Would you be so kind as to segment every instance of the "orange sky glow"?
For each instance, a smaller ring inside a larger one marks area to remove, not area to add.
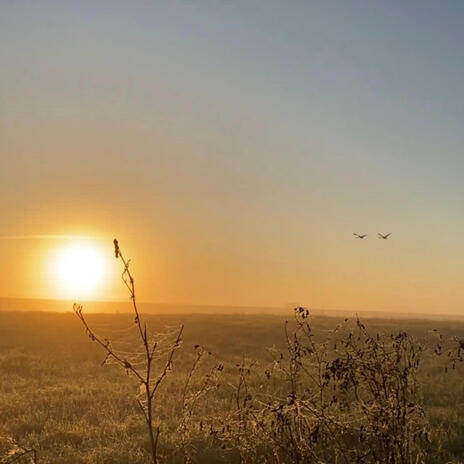
[[[464,64],[459,46],[462,32],[451,11],[441,11],[449,23],[446,34],[427,38],[437,25],[432,11],[413,24],[412,3],[346,9],[345,3],[317,2],[285,8],[281,2],[244,3],[241,8],[228,3],[204,4],[167,2],[108,3],[44,1],[39,3],[6,2],[0,16],[0,53],[2,58],[0,120],[0,254],[3,268],[0,297],[114,300],[128,299],[120,280],[120,264],[114,259],[112,240],[117,237],[126,256],[131,258],[139,298],[145,302],[282,307],[294,303],[325,309],[450,313],[464,314],[464,296],[461,267],[464,257],[462,110],[455,105],[464,89]],[[82,278],[86,265],[75,259],[75,249],[87,251],[90,279]],[[353,232],[369,234],[366,240],[355,240]],[[378,240],[377,232],[392,233],[388,240]]]

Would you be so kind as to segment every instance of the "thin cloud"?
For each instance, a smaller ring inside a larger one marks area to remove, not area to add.
[[[4,236],[0,236],[0,241],[15,240],[57,240],[80,239],[85,239],[100,240],[104,239],[101,237],[83,236],[77,235],[63,235],[55,234],[57,235],[49,234],[47,235],[18,235]]]

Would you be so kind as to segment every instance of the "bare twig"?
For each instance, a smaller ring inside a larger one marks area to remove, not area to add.
[[[137,399],[137,403],[145,419],[150,441],[153,464],[158,464],[158,446],[160,431],[159,425],[155,426],[154,415],[154,406],[158,389],[172,369],[174,354],[180,346],[184,327],[181,325],[174,338],[162,352],[159,338],[152,336],[146,324],[142,322],[136,299],[135,282],[129,268],[130,260],[125,259],[120,249],[118,241],[114,238],[114,245],[115,257],[123,262],[123,270],[121,277],[130,294],[134,316],[134,323],[137,328],[138,336],[142,349],[144,361],[141,368],[140,362],[136,362],[128,356],[114,348],[111,341],[96,334],[89,325],[84,315],[82,305],[74,304],[74,311],[84,326],[87,334],[91,340],[100,345],[106,353],[104,363],[111,361],[117,364],[125,370],[127,374],[132,375],[139,383],[139,390],[141,394]],[[162,354],[165,360],[159,365],[154,361],[159,361]]]

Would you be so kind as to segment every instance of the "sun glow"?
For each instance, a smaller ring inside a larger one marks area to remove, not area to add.
[[[52,269],[53,279],[60,296],[67,298],[85,298],[98,296],[98,291],[102,286],[107,275],[107,263],[104,255],[97,246],[89,244],[75,244],[58,249],[53,262]]]

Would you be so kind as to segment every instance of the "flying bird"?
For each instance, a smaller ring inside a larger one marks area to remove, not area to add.
[[[382,239],[386,240],[391,234],[391,233],[386,234],[384,235],[380,233],[378,233],[379,238]]]
[[[352,234],[358,239],[363,239],[367,237],[367,234],[362,235],[355,233]]]

